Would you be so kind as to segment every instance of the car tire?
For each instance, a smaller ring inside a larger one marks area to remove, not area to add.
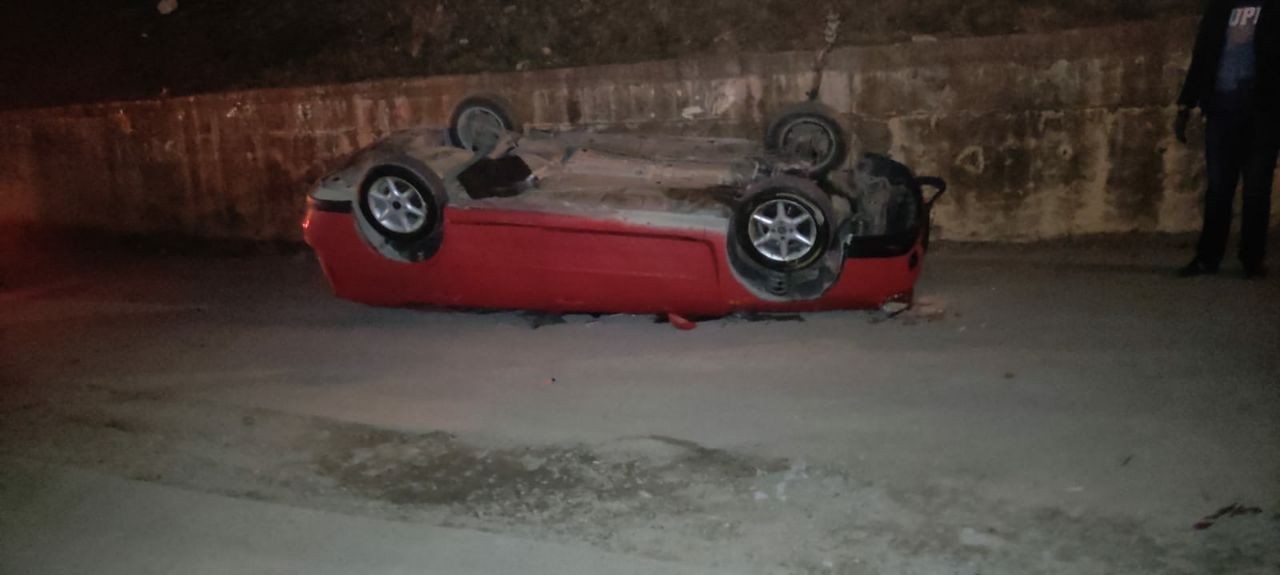
[[[767,269],[782,272],[793,272],[810,267],[821,261],[829,246],[834,243],[834,210],[830,197],[811,181],[795,176],[779,175],[757,181],[750,185],[735,206],[731,226],[731,243],[752,262]]]
[[[810,109],[800,109],[784,113],[769,124],[765,137],[765,148],[767,152],[790,158],[799,158],[806,167],[804,176],[821,177],[844,163],[848,147],[846,135],[840,125],[826,114]]]
[[[431,170],[416,170],[398,163],[389,163],[376,166],[367,172],[360,185],[358,193],[359,210],[365,222],[374,231],[388,241],[403,244],[432,236],[438,230],[443,214],[443,183]]]
[[[733,275],[749,292],[766,301],[789,302],[818,299],[835,284],[843,270],[844,254],[837,237],[838,224],[831,198],[812,181],[795,176],[777,175],[757,181],[747,188],[736,203],[730,220],[727,240],[728,262]],[[813,219],[814,228],[794,230],[813,241],[812,249],[791,258],[780,258],[776,250],[771,257],[755,245],[768,225],[754,217],[760,213],[772,221],[778,210],[770,204],[777,201],[789,202],[786,214],[794,220],[803,214]],[[752,231],[753,224],[766,227]]]
[[[476,95],[465,98],[454,108],[449,125],[449,136],[452,144],[456,147],[470,151],[477,151],[485,147],[485,143],[483,130],[497,128],[510,132],[519,131],[519,124],[514,121],[509,106],[502,98],[491,95]]]

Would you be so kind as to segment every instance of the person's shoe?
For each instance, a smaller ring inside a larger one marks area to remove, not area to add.
[[[1244,264],[1244,278],[1248,280],[1257,280],[1267,278],[1267,271],[1264,265],[1260,264]]]
[[[1219,270],[1219,266],[1209,264],[1196,257],[1188,264],[1177,271],[1178,276],[1184,278],[1196,277],[1203,275],[1211,275],[1216,274]]]

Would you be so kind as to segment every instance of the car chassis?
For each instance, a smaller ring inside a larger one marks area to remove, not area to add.
[[[694,317],[718,316],[737,311],[786,312],[879,307],[889,303],[910,303],[928,244],[930,208],[947,187],[941,179],[916,177],[907,167],[881,155],[863,154],[850,169],[835,169],[845,162],[843,132],[830,116],[810,106],[797,107],[771,123],[763,145],[748,140],[598,133],[587,130],[520,130],[499,98],[483,96],[462,100],[447,128],[419,128],[396,133],[353,156],[346,166],[321,180],[309,197],[304,233],[337,296],[374,305],[609,313],[671,313]]]

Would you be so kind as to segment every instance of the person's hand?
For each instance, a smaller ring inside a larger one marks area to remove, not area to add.
[[[1190,110],[1187,108],[1179,108],[1174,124],[1174,133],[1176,138],[1180,143],[1185,144],[1188,142],[1187,135],[1187,128],[1190,117]]]

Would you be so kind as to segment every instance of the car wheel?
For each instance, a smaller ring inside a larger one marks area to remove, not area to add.
[[[507,105],[497,96],[471,96],[461,101],[455,108],[450,120],[449,135],[454,146],[471,151],[485,150],[494,146],[504,131],[518,131],[518,125],[513,121]]]
[[[768,269],[780,271],[793,271],[807,268],[820,260],[833,240],[832,222],[834,210],[829,197],[811,181],[791,176],[775,176],[757,182],[751,185],[735,209],[732,233],[736,244],[751,260]]]
[[[427,183],[426,179],[410,169],[399,165],[383,165],[374,168],[368,172],[359,189],[359,205],[361,213],[368,224],[379,234],[388,240],[399,241],[415,240],[430,235],[437,227],[441,217],[441,206],[434,188]]]
[[[830,117],[814,111],[798,111],[783,115],[769,125],[765,140],[766,151],[797,160],[806,167],[807,175],[814,176],[824,175],[844,162],[847,148],[847,142],[842,128]]]

